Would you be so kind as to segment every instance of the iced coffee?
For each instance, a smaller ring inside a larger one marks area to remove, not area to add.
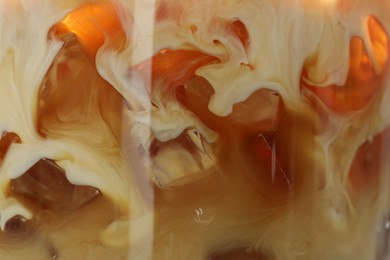
[[[0,0],[0,187],[0,257],[11,260],[26,259],[102,259],[271,260],[330,260],[339,259],[384,260],[390,257],[390,77],[389,65],[390,2],[386,0],[115,0],[95,1]]]

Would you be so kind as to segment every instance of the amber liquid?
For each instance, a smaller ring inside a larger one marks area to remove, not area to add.
[[[208,259],[217,260],[252,259],[283,259],[282,250],[310,259],[317,256],[316,248],[328,257],[333,256],[329,252],[354,233],[335,234],[325,232],[330,221],[323,217],[316,206],[326,188],[324,150],[317,138],[326,129],[329,118],[323,105],[327,100],[318,98],[322,93],[304,91],[313,87],[303,85],[303,92],[312,111],[299,111],[286,105],[279,94],[269,89],[258,90],[246,100],[235,105],[231,114],[224,117],[209,112],[208,105],[214,89],[204,78],[195,75],[195,70],[202,66],[218,62],[215,58],[197,51],[177,50],[162,50],[146,62],[130,69],[142,71],[145,67],[151,69],[152,93],[163,82],[165,89],[158,91],[169,100],[191,112],[207,127],[218,134],[218,140],[209,144],[213,157],[213,166],[205,167],[196,145],[184,134],[167,142],[154,139],[148,152],[151,166],[166,147],[176,145],[188,151],[201,170],[170,179],[164,183],[158,181],[159,176],[133,178],[133,185],[138,186],[141,194],[148,194],[153,216],[150,245],[132,246],[130,230],[116,230],[111,239],[119,239],[122,243],[106,243],[101,237],[107,227],[118,219],[131,221],[132,205],[119,205],[102,190],[91,186],[74,184],[66,178],[66,172],[51,158],[43,158],[20,177],[12,180],[9,187],[9,196],[15,197],[33,212],[34,218],[29,220],[16,216],[7,222],[5,230],[0,236],[0,246],[7,249],[3,255],[12,259],[23,259],[28,255],[34,255],[33,259],[126,259],[130,255],[142,257],[144,246],[153,259]],[[36,130],[44,140],[69,139],[92,150],[107,146],[113,147],[105,160],[123,160],[136,165],[124,152],[130,145],[132,136],[124,136],[124,113],[131,108],[115,88],[100,76],[94,62],[74,35],[69,33],[62,36],[63,45],[41,86],[37,103]],[[384,174],[390,167],[388,159],[390,152],[390,130],[387,129],[360,146],[355,155],[345,184],[356,208],[356,215],[362,214],[381,191],[381,182],[389,180]],[[366,104],[355,103],[342,108],[337,104],[328,103],[339,113],[349,112],[365,106],[375,106],[373,101],[381,92],[381,74],[368,79],[365,83],[372,84],[379,94],[365,94],[362,100],[371,99]],[[15,133],[5,133],[0,144],[2,158],[7,156],[7,151],[15,143],[24,143]],[[249,40],[243,24],[236,22],[231,25],[244,45]],[[368,218],[371,223],[359,233],[375,238],[375,218]],[[359,80],[351,73],[347,84],[354,85]],[[348,256],[348,248],[341,250],[341,257]],[[359,219],[351,218],[351,225],[359,225]],[[352,53],[358,43],[354,39]],[[141,172],[128,172],[136,175],[145,174]],[[298,244],[295,238],[304,236]],[[190,67],[182,65],[192,63]]]

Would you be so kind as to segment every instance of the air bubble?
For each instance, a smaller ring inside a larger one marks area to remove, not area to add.
[[[9,234],[15,235],[18,234],[22,233],[25,229],[27,220],[23,217],[19,215],[17,215],[8,220],[5,225],[5,231]]]

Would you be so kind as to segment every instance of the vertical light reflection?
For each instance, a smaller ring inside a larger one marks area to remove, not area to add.
[[[152,259],[153,247],[154,214],[153,210],[154,206],[154,193],[153,186],[148,177],[151,167],[150,160],[143,160],[149,162],[140,168],[145,172],[134,173],[140,176],[138,182],[141,186],[141,194],[147,197],[140,215],[138,210],[135,211],[130,208],[129,241],[129,254],[128,259]],[[138,46],[142,46],[142,54],[137,53],[137,51],[132,52],[131,64],[138,64],[138,56],[149,57],[153,57],[153,52],[154,38],[153,38],[156,4],[155,0],[134,0],[133,10],[134,28],[132,31],[131,44],[136,51]],[[146,63],[143,70],[145,73],[145,88],[150,92],[152,81],[152,63]],[[151,137],[151,130],[145,127],[142,131],[145,137]],[[150,112],[149,115],[145,115],[147,121],[150,125],[151,117]],[[130,81],[132,86],[137,84],[136,79],[132,78]],[[133,242],[140,241],[141,245]]]

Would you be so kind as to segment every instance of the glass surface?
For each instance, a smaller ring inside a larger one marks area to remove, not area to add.
[[[389,260],[390,256],[390,76],[389,66],[390,0],[214,0],[134,0],[98,1],[0,0],[0,132],[0,259],[87,259],[270,260],[332,260],[336,259]]]

